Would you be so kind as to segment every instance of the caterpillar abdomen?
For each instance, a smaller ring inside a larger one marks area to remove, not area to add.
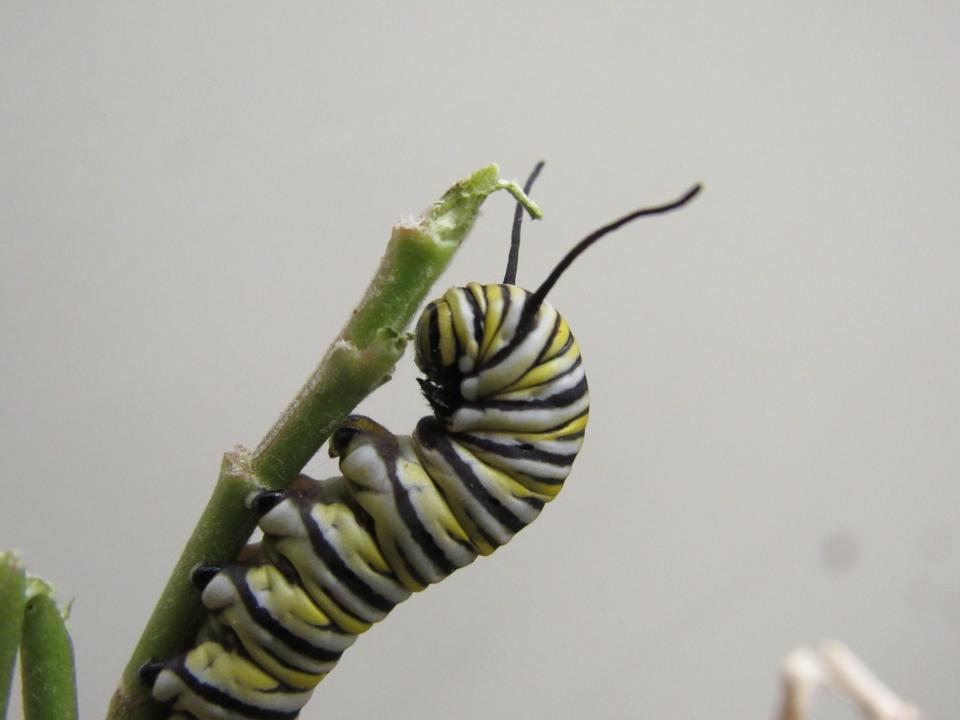
[[[330,454],[339,458],[342,477],[320,482],[301,476],[286,492],[261,496],[257,503],[265,512],[258,523],[265,536],[254,559],[212,572],[201,597],[216,619],[194,649],[155,668],[154,698],[172,703],[176,713],[199,720],[283,720],[295,717],[314,689],[358,635],[386,616],[396,604],[509,541],[558,493],[582,444],[590,399],[577,345],[565,321],[553,308],[513,285],[474,285],[450,290],[424,310],[417,327],[416,362],[426,376],[420,385],[435,414],[420,420],[412,436],[397,436],[368,418],[352,415],[330,440]]]

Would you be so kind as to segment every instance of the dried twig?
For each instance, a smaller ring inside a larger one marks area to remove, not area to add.
[[[783,696],[777,719],[782,720],[808,720],[814,697],[824,686],[853,699],[868,720],[920,720],[921,714],[918,708],[904,701],[878,679],[874,673],[845,645],[836,641],[826,641],[817,651],[804,647],[797,648],[786,656],[783,667]]]

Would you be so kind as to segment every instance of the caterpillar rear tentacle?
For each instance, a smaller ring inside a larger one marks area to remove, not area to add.
[[[415,361],[425,376],[419,383],[434,414],[420,420],[412,436],[397,436],[366,416],[350,416],[330,438],[329,453],[338,459],[342,476],[321,482],[300,475],[285,492],[262,492],[252,500],[264,536],[258,550],[243,561],[221,568],[199,568],[194,578],[213,617],[194,648],[165,662],[146,665],[143,674],[157,700],[172,703],[173,717],[182,720],[293,720],[318,684],[358,636],[385,617],[395,605],[504,544],[535,519],[560,490],[581,447],[589,413],[589,396],[578,345],[563,317],[543,299],[567,264],[588,245],[619,225],[614,223],[578,244],[534,294],[510,284],[470,285],[451,289],[424,309],[416,328]],[[679,206],[681,202],[632,214],[636,217]],[[516,271],[515,249],[509,265]]]

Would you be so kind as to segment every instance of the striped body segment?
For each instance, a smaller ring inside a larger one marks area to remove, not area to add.
[[[221,569],[206,582],[201,599],[213,616],[193,649],[162,664],[154,679],[153,697],[171,703],[175,718],[202,720],[284,720],[296,717],[313,690],[358,635],[385,617],[396,604],[502,545],[537,517],[545,504],[557,495],[581,446],[588,417],[589,398],[578,346],[563,318],[547,303],[530,304],[531,294],[513,285],[472,285],[452,289],[426,307],[416,327],[416,362],[426,377],[419,382],[434,414],[420,420],[412,436],[397,436],[367,417],[351,416],[330,440],[330,455],[338,457],[342,477],[319,482],[302,476],[286,491],[261,500],[263,541],[250,559]]]

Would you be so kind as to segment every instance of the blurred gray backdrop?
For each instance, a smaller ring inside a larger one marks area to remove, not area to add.
[[[672,198],[698,180],[706,191],[688,211],[631,226],[585,256],[551,294],[581,342],[591,381],[593,412],[587,443],[564,492],[536,524],[503,550],[402,606],[351,650],[303,714],[305,718],[769,718],[777,700],[779,660],[797,644],[835,636],[849,643],[893,686],[936,718],[960,714],[960,527],[958,501],[960,246],[958,242],[960,6],[953,2],[806,3],[791,10],[774,3],[466,3],[33,2],[0,4],[0,448],[4,469],[0,546],[22,548],[31,567],[72,598],[83,717],[100,717],[122,667],[216,477],[220,454],[237,442],[254,446],[313,367],[361,293],[396,220],[420,211],[454,181],[492,160],[519,179],[542,157],[548,164],[535,193],[547,218],[527,227],[518,280],[535,286],[574,240],[629,209]],[[501,279],[513,204],[495,195],[441,285]],[[397,431],[409,431],[425,410],[407,357],[391,382],[359,408]],[[853,717],[840,702],[824,701],[819,717]],[[322,457],[309,466],[319,477],[336,473],[335,464]]]

